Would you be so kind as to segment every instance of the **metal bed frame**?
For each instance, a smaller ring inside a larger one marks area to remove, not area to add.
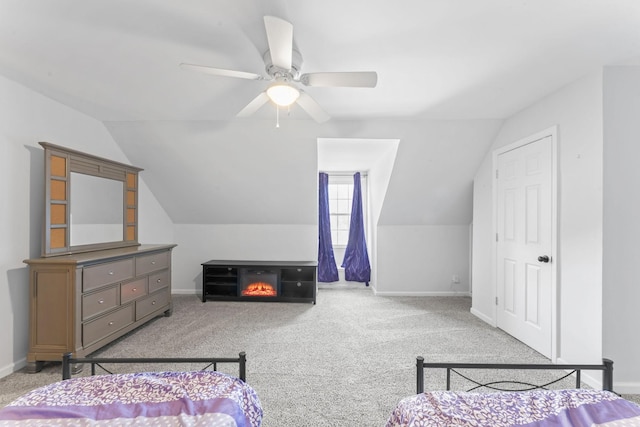
[[[96,365],[106,372],[112,374],[109,370],[105,368],[102,364],[142,363],[204,363],[208,364],[200,370],[207,370],[210,366],[216,372],[218,364],[225,363],[237,363],[239,366],[239,378],[246,383],[246,352],[240,352],[238,358],[203,357],[203,358],[174,357],[160,358],[110,358],[106,357],[86,358],[73,358],[71,353],[64,354],[62,360],[62,379],[66,380],[71,378],[71,365],[78,364],[91,364],[91,376],[95,375]]]
[[[494,390],[507,391],[524,391],[538,389],[546,389],[548,386],[558,382],[574,374],[576,375],[576,388],[580,388],[582,370],[601,370],[603,376],[602,389],[608,391],[613,391],[613,362],[609,359],[603,359],[603,363],[599,365],[595,364],[502,364],[480,363],[434,363],[424,362],[423,356],[418,356],[416,361],[417,371],[417,394],[424,393],[424,368],[439,368],[446,369],[446,391],[450,390],[451,382],[451,372],[452,372],[476,385],[467,391],[472,391],[484,387]],[[487,383],[481,383],[470,378],[460,373],[455,369],[486,369],[509,370],[558,370],[569,371],[566,375],[544,384],[540,385],[518,381],[494,381]],[[514,384],[524,387],[518,390],[501,388],[496,385],[500,384]]]

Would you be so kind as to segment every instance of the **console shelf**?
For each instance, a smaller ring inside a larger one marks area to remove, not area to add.
[[[211,260],[202,264],[203,268],[202,283],[202,303],[208,300],[223,301],[254,301],[267,302],[271,301],[284,302],[309,302],[316,303],[317,287],[317,262],[313,261],[231,261]],[[243,287],[242,280],[243,275],[250,271],[259,273],[266,272],[273,277],[277,288],[277,294],[273,296],[242,296]]]

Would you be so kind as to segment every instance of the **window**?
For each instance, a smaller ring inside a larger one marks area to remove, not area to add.
[[[348,242],[353,192],[353,173],[333,174],[329,173],[328,189],[329,205],[331,228],[331,236],[333,247],[346,247]],[[366,187],[366,175],[361,173],[361,182],[363,201],[363,212],[365,220],[365,230],[366,228],[367,209],[366,196],[367,192]]]

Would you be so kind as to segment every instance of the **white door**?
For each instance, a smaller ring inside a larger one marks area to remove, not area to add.
[[[497,287],[497,326],[547,357],[552,357],[552,312],[555,301],[552,297],[552,219],[553,200],[552,137],[548,136],[497,155],[497,162]]]

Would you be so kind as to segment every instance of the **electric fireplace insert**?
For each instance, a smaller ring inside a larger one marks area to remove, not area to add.
[[[203,269],[202,278],[202,303],[208,300],[221,301],[289,302],[307,302],[316,303],[317,287],[316,275],[317,261],[264,261],[230,260],[211,260],[202,264]]]
[[[277,270],[249,268],[242,268],[240,271],[240,296],[245,297],[277,297],[279,294],[279,271]]]

